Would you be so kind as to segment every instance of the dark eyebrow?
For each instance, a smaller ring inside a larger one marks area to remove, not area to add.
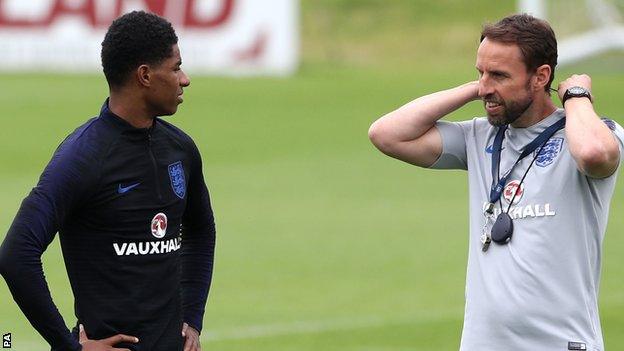
[[[492,74],[497,75],[508,77],[510,76],[507,72],[498,70],[494,70],[489,72]],[[478,72],[482,73],[485,71],[483,71],[478,67],[474,67],[476,68]]]
[[[505,77],[509,77],[509,74],[507,72],[495,70],[496,71],[492,71],[493,74],[500,75]]]

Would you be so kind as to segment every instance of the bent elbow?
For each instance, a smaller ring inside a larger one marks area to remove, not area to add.
[[[393,143],[392,142],[380,121],[375,121],[370,127],[368,131],[368,136],[373,145],[382,152],[387,154],[391,151]]]
[[[25,248],[26,244],[23,242],[16,242],[10,232],[9,233],[0,247],[0,273],[8,283],[12,280],[19,278],[24,275],[24,274],[32,262],[39,262],[41,265],[41,255],[37,256],[36,254],[30,255],[30,252]]]
[[[578,159],[579,159],[579,168],[586,174],[592,177],[600,178],[610,176],[616,169],[619,162],[620,152],[616,144],[615,147],[607,147],[601,146],[587,147],[580,151]]]
[[[372,144],[376,146],[381,142],[381,134],[377,122],[374,122],[369,128],[368,133],[368,137]]]

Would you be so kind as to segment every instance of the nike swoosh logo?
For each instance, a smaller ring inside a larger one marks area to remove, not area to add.
[[[126,187],[124,187],[120,184],[119,183],[118,192],[119,194],[123,194],[133,189],[141,184],[140,182],[133,184]]]
[[[493,153],[493,145],[488,145],[490,146],[486,147],[485,152],[491,154]],[[504,150],[504,146],[503,148],[502,146],[501,151]]]

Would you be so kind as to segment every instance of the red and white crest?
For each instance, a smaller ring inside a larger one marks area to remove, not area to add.
[[[165,236],[167,227],[167,216],[163,213],[157,213],[152,220],[151,225],[151,232],[155,238],[161,238]]]
[[[513,199],[513,204],[517,204],[523,196],[524,190],[524,184],[521,185],[518,180],[513,180],[506,184],[503,192],[503,196],[508,203]],[[514,196],[515,193],[515,198]]]

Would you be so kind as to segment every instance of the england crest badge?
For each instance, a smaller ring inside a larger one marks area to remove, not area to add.
[[[168,166],[168,171],[170,178],[172,188],[174,192],[179,198],[183,199],[185,195],[186,191],[186,185],[183,166],[181,161],[176,162]]]
[[[563,144],[563,138],[551,138],[544,146],[534,151],[537,155],[535,160],[535,164],[540,167],[545,167],[551,164],[561,151]]]

